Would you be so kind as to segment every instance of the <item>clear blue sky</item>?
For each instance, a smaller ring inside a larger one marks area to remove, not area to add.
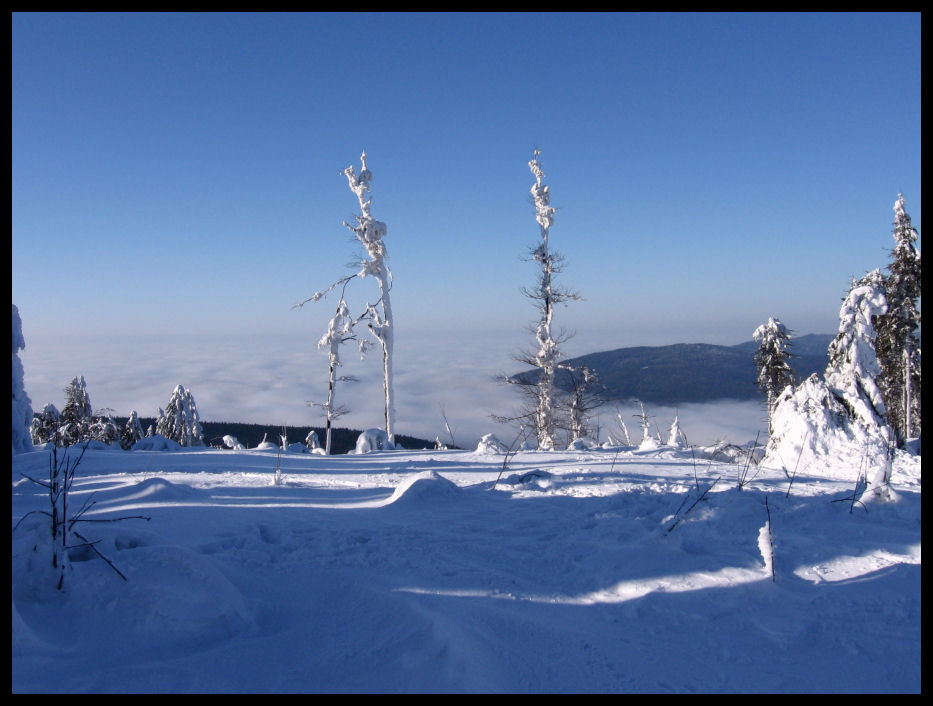
[[[28,346],[30,334],[262,331],[319,335],[331,304],[296,313],[290,306],[343,275],[355,250],[342,224],[359,210],[341,172],[366,149],[373,174],[373,215],[387,223],[398,337],[418,329],[507,331],[531,322],[535,313],[518,292],[536,273],[521,256],[536,238],[527,162],[537,145],[558,212],[551,241],[568,259],[563,281],[587,299],[559,313],[559,324],[579,332],[572,352],[676,341],[740,342],[772,314],[798,332],[833,332],[850,277],[888,263],[893,202],[902,191],[916,226],[921,226],[921,14],[546,14],[14,14],[12,20],[12,301],[20,307]],[[364,299],[376,283],[358,283]]]

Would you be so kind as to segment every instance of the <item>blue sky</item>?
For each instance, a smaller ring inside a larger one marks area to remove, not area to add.
[[[551,241],[568,259],[562,281],[587,299],[558,313],[558,324],[577,331],[569,353],[674,342],[739,343],[772,314],[799,333],[834,332],[849,278],[887,264],[894,202],[900,191],[921,233],[921,129],[920,14],[440,14],[155,15],[13,14],[12,25],[12,294],[29,337],[245,332],[306,336],[312,349],[332,311],[329,303],[294,311],[292,305],[345,274],[355,250],[343,225],[358,209],[341,171],[366,149],[373,174],[373,215],[387,223],[397,338],[439,330],[448,341],[465,332],[504,340],[535,317],[518,290],[536,276],[522,256],[538,235],[528,192],[533,180],[527,166],[536,145],[558,210]],[[358,282],[360,299],[372,298],[375,282]]]

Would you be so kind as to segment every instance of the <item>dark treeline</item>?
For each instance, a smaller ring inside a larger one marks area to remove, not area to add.
[[[217,448],[226,448],[223,442],[223,436],[230,435],[237,438],[239,442],[248,448],[255,448],[266,434],[267,441],[278,444],[283,426],[230,422],[201,421],[205,445]],[[342,428],[332,428],[332,454],[344,454],[355,448],[356,442],[361,432],[357,430]],[[323,447],[324,427],[304,426],[300,427],[286,426],[285,431],[289,443],[303,442],[312,429],[316,432]],[[408,449],[434,448],[434,442],[409,436],[396,434],[396,442]],[[150,425],[155,426],[155,418],[139,417],[143,430],[148,429]],[[127,422],[127,417],[115,417],[114,421],[121,430]]]

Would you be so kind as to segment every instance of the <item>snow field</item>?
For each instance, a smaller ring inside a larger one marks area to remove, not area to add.
[[[27,515],[13,534],[13,692],[605,692],[920,691],[920,457],[898,457],[894,470],[895,501],[852,507],[853,478],[798,474],[787,497],[789,480],[781,470],[762,469],[743,490],[736,489],[737,465],[693,459],[690,451],[613,449],[567,452],[519,452],[503,471],[503,454],[454,451],[393,451],[334,457],[282,454],[282,485],[272,485],[275,453],[209,450],[170,452],[88,451],[78,473],[72,503],[94,492],[96,519],[145,514],[153,519],[88,525],[82,529],[128,578],[126,583],[90,551],[74,551],[65,593],[51,586],[44,515]],[[47,474],[47,451],[14,456],[13,523],[47,503],[39,488],[18,476]],[[777,581],[772,582],[760,540],[768,498]]]

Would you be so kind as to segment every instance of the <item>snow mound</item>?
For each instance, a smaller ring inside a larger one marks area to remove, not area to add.
[[[137,501],[142,500],[162,502],[191,499],[193,497],[200,497],[201,491],[188,485],[175,484],[160,477],[154,477],[139,482],[127,488],[127,494],[122,496],[122,500],[132,500]]]
[[[580,438],[573,441],[568,445],[568,450],[577,451],[584,451],[592,449],[598,446],[597,442],[589,439]]]
[[[369,453],[376,451],[393,450],[397,447],[389,440],[387,433],[381,429],[372,428],[368,429],[361,433],[357,440],[355,449],[352,453],[359,454]]]
[[[141,439],[134,444],[131,448],[132,451],[177,451],[182,449],[181,445],[174,441],[162,435],[157,434]]]
[[[649,437],[642,440],[638,447],[638,451],[654,451],[658,450],[661,446],[657,439]]]
[[[422,504],[431,504],[441,501],[447,501],[459,497],[462,492],[459,486],[433,471],[429,470],[415,475],[407,479],[396,488],[388,503],[393,504],[400,502],[407,504],[413,503]]]
[[[87,450],[98,451],[107,451],[120,450],[121,448],[119,444],[113,445],[97,440],[89,440],[78,445],[82,448],[86,447]]]
[[[758,547],[761,554],[764,565],[765,572],[769,575],[773,575],[774,565],[774,547],[769,524],[765,523],[760,529],[757,537]]]
[[[535,490],[546,490],[552,488],[554,484],[555,475],[547,471],[537,469],[529,472],[518,474],[512,474],[501,482],[506,485],[520,486],[524,489]]]
[[[228,448],[236,450],[241,450],[245,448],[239,441],[237,438],[231,435],[226,435],[222,438],[223,442]]]
[[[114,619],[103,621],[100,638],[112,632],[124,639],[133,637],[135,642],[147,641],[155,645],[200,645],[204,648],[248,631],[253,621],[242,594],[224,575],[212,559],[185,548],[167,545],[155,546],[128,546],[109,555],[131,580],[111,591],[103,590],[98,599]],[[100,561],[97,571],[108,570]],[[111,579],[106,585],[117,586]]]
[[[493,434],[485,434],[479,441],[475,453],[482,454],[493,454],[508,453],[508,448]]]
[[[288,444],[287,448],[287,452],[292,453],[305,453],[303,454],[311,453],[311,451],[305,444],[298,442]]]
[[[696,458],[710,460],[718,462],[744,464],[748,462],[751,455],[751,463],[759,464],[764,456],[764,451],[760,444],[751,448],[725,442],[720,442],[709,446],[695,447],[692,452]]]

